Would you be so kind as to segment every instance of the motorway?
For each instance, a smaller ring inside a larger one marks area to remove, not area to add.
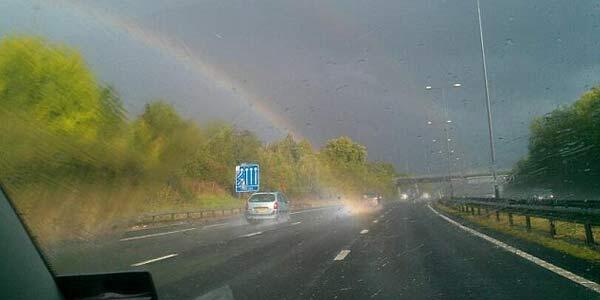
[[[232,219],[209,225],[182,225],[130,232],[115,240],[102,242],[55,254],[53,266],[58,273],[94,272],[139,269],[149,270],[152,274],[161,299],[600,299],[600,294],[503,249],[452,224],[438,215],[426,205],[397,203],[369,213],[354,214],[342,206],[296,211],[287,223],[250,225],[239,219]]]

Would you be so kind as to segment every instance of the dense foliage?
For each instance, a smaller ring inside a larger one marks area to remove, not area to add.
[[[394,170],[390,164],[368,162],[366,148],[346,137],[330,140],[319,152],[306,140],[296,140],[291,136],[264,145],[254,133],[223,123],[199,124],[181,117],[166,100],[156,100],[146,105],[141,115],[131,119],[123,107],[123,101],[114,87],[100,85],[76,51],[38,38],[24,37],[7,37],[0,42],[0,118],[3,124],[0,134],[0,181],[12,191],[19,191],[18,187],[36,184],[77,188],[77,184],[92,184],[96,186],[168,186],[183,200],[199,197],[197,185],[212,185],[212,191],[227,191],[232,195],[235,164],[243,162],[257,162],[261,164],[263,190],[283,190],[293,197],[319,197],[336,193],[360,193],[371,190],[392,194]]]
[[[600,87],[594,87],[583,95],[572,105],[561,107],[533,121],[530,128],[531,132],[528,156],[517,163],[513,170],[512,187],[517,188],[535,187],[549,189],[564,197],[570,197],[592,196],[600,192]]]

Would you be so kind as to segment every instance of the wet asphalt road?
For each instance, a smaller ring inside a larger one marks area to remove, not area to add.
[[[161,299],[600,299],[600,295],[466,232],[440,218],[425,205],[396,203],[368,213],[356,214],[343,207],[332,207],[295,212],[289,221],[276,224],[249,225],[239,219],[232,219],[209,225],[182,225],[126,233],[120,240],[91,245],[63,255],[55,267],[59,273],[86,272],[144,269],[152,273]]]

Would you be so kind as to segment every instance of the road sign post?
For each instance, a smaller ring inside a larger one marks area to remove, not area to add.
[[[245,163],[237,166],[236,167],[235,188],[237,193],[251,192],[255,192],[259,191],[260,187],[260,168],[258,164]]]

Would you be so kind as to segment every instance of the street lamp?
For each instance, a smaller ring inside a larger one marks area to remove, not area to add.
[[[448,132],[448,124],[451,124],[453,122],[448,117],[448,104],[445,98],[446,94],[446,89],[442,87],[443,88],[435,88],[430,85],[425,86],[425,91],[430,91],[434,89],[439,89],[441,90],[443,106],[444,106],[444,116],[446,120],[444,128],[444,131],[446,139],[446,147],[448,170],[448,179],[450,191],[450,197],[452,198],[454,195],[454,189],[452,181],[452,167],[451,160],[450,143],[451,139]],[[462,87],[462,83],[453,83],[450,87],[457,88]],[[428,125],[430,122],[428,120]]]
[[[483,35],[482,22],[480,3],[480,0],[476,0],[476,4],[478,19],[479,35],[481,51],[482,59],[482,66],[484,77],[485,96],[486,104],[488,127],[490,149],[491,161],[491,169],[493,178],[494,192],[494,196],[496,200],[500,197],[498,183],[497,184],[496,165],[495,167],[496,162],[494,141],[493,132],[491,105],[489,94],[489,89],[488,80],[486,59],[484,43]]]
[[[425,151],[424,150],[425,156],[425,161],[427,169],[427,174],[431,175],[431,169],[429,151],[430,153],[429,148],[430,148],[428,144],[427,145],[425,139],[423,136],[419,135],[418,137],[421,141],[423,147]]]

